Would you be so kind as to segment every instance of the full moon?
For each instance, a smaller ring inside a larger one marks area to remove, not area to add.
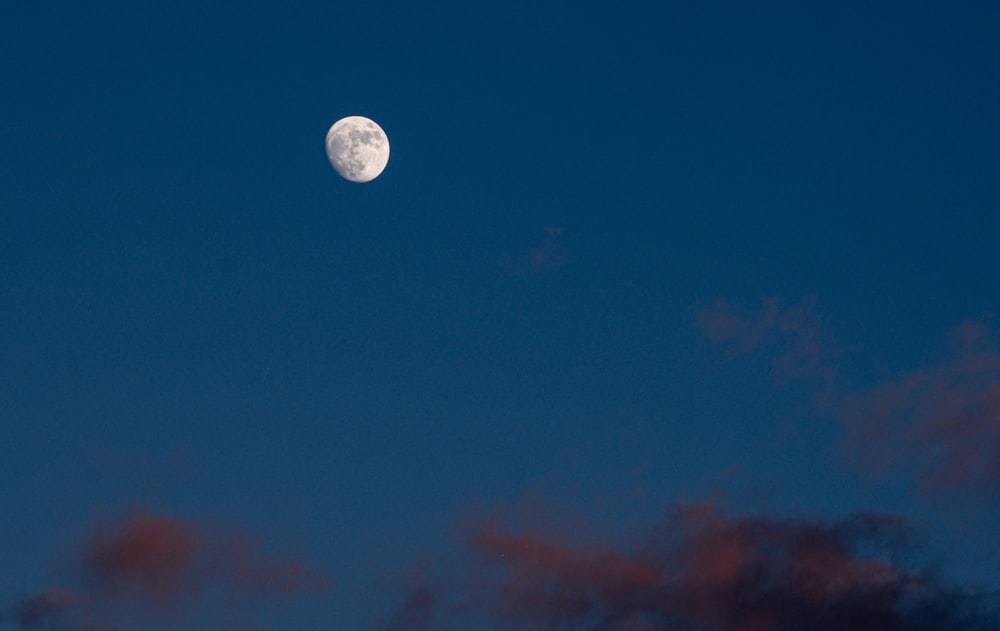
[[[326,136],[326,152],[330,162],[339,175],[352,182],[368,182],[379,176],[387,165],[389,157],[389,141],[383,129],[372,120],[362,116],[349,116],[339,120],[332,125]]]

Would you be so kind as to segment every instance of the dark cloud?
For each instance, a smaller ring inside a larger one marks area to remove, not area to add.
[[[390,594],[405,593],[401,601],[378,628],[384,631],[442,631],[453,628],[440,614],[451,607],[446,603],[448,592],[433,570],[433,564],[427,559],[421,559],[412,571],[391,581],[387,589],[378,590]]]
[[[426,585],[415,584],[408,588],[403,602],[394,612],[390,618],[382,627],[383,631],[426,630],[431,629],[434,622],[436,613],[441,607],[437,593],[430,587]]]
[[[842,407],[842,417],[851,428],[854,451],[863,454],[865,463],[879,468],[890,467],[914,469],[925,490],[935,492],[961,489],[996,493],[1000,486],[1000,357],[989,327],[967,320],[950,333],[951,356],[940,365],[911,371],[852,397]]]
[[[528,529],[514,530],[495,522],[481,524],[471,530],[465,542],[470,559],[466,574],[440,594],[411,592],[394,620],[393,629],[423,629],[428,619],[466,618],[470,624],[487,623],[510,629],[620,631],[977,631],[1000,628],[995,599],[943,584],[933,573],[915,566],[916,552],[907,522],[892,515],[860,514],[830,523],[804,520],[730,516],[711,502],[678,508],[644,540],[626,546],[607,543],[578,544],[565,535]],[[463,604],[431,614],[426,610],[435,603],[453,602],[458,594]]]
[[[923,563],[909,523],[901,517],[874,513],[853,515],[835,522],[730,516],[712,502],[679,508],[646,539],[626,545],[582,543],[556,531],[511,527],[498,520],[480,522],[466,537],[467,573],[451,582],[411,587],[391,626],[392,630],[441,628],[443,622],[485,623],[507,629],[621,631],[993,631],[1000,629],[1000,593],[951,585]],[[779,300],[766,300],[755,310],[722,301],[697,309],[697,324],[705,336],[739,353],[763,352],[773,354],[776,377],[804,379],[818,388],[823,411],[835,411],[852,429],[854,451],[867,453],[869,461],[915,469],[925,488],[933,490],[976,489],[995,493],[1000,486],[1000,354],[990,327],[967,320],[950,333],[951,357],[939,366],[916,370],[852,396],[833,396],[837,375],[814,308],[809,302],[785,308]]]
[[[326,578],[296,559],[270,557],[241,532],[211,530],[191,520],[139,511],[113,522],[100,524],[79,549],[70,565],[75,566],[80,589],[74,592],[57,586],[22,599],[12,608],[18,613],[7,618],[22,628],[78,628],[62,614],[72,611],[86,617],[104,620],[123,606],[138,606],[151,615],[171,617],[188,607],[202,604],[207,599],[222,597],[228,604],[259,601],[265,597],[309,591],[323,591],[330,585]],[[100,628],[113,627],[112,623],[102,622]]]
[[[62,620],[67,613],[86,606],[86,600],[74,592],[58,586],[54,586],[42,591],[23,598],[17,603],[14,618],[18,626],[24,629],[46,628]]]

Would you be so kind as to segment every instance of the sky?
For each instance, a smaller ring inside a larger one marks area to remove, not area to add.
[[[321,3],[65,2],[13,2],[0,22],[0,492],[0,629],[219,629],[705,631],[964,631],[1000,628],[1000,349],[997,236],[1000,232],[1000,7],[987,2],[541,2]],[[345,115],[366,115],[383,126],[392,147],[387,169],[366,185],[340,179],[323,153],[326,130]]]

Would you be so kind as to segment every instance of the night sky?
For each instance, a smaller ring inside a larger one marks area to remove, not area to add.
[[[185,629],[451,631],[974,631],[1000,629],[1000,321],[1000,6],[990,2],[402,2],[337,3],[15,2],[0,18],[0,628],[75,630]],[[392,145],[388,168],[367,185],[340,179],[323,152],[328,126],[345,115],[368,115],[384,128]]]

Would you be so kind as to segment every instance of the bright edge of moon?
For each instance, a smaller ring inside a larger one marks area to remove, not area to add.
[[[330,162],[339,175],[350,181],[362,183],[371,181],[380,175],[387,165],[389,157],[389,141],[383,129],[371,119],[361,116],[349,116],[339,120],[332,125],[326,136],[326,152]]]

